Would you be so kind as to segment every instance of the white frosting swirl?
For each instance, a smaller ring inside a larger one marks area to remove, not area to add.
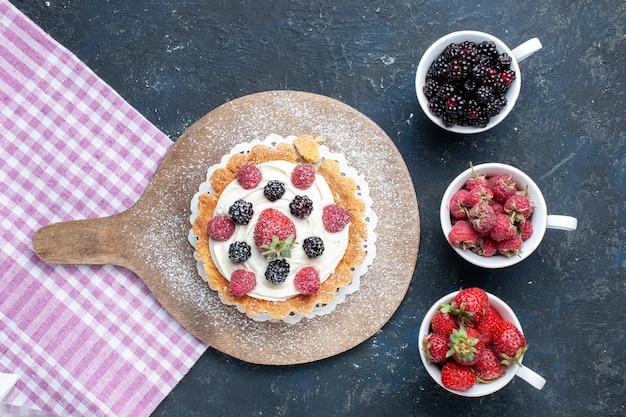
[[[233,236],[227,241],[209,240],[212,260],[222,275],[229,281],[233,272],[239,268],[256,273],[256,286],[248,295],[255,298],[273,301],[283,301],[300,294],[294,286],[294,278],[297,272],[305,266],[314,266],[318,271],[322,283],[330,276],[343,257],[348,244],[349,225],[339,232],[331,233],[325,230],[322,220],[323,207],[334,203],[333,194],[322,175],[316,175],[314,183],[306,190],[297,189],[291,183],[291,174],[296,165],[285,161],[272,161],[257,165],[263,175],[259,185],[251,190],[244,189],[237,180],[232,181],[222,192],[215,208],[214,215],[228,215],[229,208],[236,200],[241,199],[253,204],[254,214],[248,225],[237,225]],[[286,259],[290,266],[290,273],[283,284],[275,285],[267,281],[265,277],[268,261],[255,246],[253,236],[258,217],[263,210],[270,207],[278,210],[289,217],[295,225],[298,245],[292,250],[290,258]],[[290,214],[289,204],[296,195],[307,195],[313,202],[313,211],[306,219],[297,218]],[[229,245],[235,241],[244,241],[252,248],[252,255],[246,262],[234,263],[228,256]],[[323,241],[325,250],[322,255],[316,258],[308,258],[302,247],[302,242],[309,236],[319,236]],[[264,196],[263,191],[266,184],[272,180],[278,180],[285,184],[285,193],[279,200],[272,202]]]

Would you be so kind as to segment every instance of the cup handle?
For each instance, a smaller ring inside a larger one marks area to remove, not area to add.
[[[548,228],[571,231],[576,230],[577,226],[577,219],[573,217],[569,216],[559,215],[547,215],[547,226]]]
[[[518,46],[511,51],[513,55],[516,59],[519,62],[523,60],[537,51],[542,48],[542,44],[538,38],[533,38]]]
[[[517,368],[516,375],[540,391],[544,386],[546,381],[543,377],[527,367],[523,366],[518,366]]]

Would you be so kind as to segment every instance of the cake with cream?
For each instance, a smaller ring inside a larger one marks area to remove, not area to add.
[[[348,166],[343,156],[331,153],[321,142],[323,138],[308,136],[282,138],[276,134],[263,140],[237,146],[207,173],[207,181],[201,186],[192,203],[192,229],[189,239],[194,246],[199,271],[224,304],[233,305],[255,320],[280,320],[293,323],[305,317],[327,314],[350,293],[357,290],[360,280],[374,256],[374,229],[376,217],[371,210],[371,202],[365,179]]]

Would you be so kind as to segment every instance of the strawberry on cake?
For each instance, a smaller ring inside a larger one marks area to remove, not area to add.
[[[283,321],[294,323],[305,317],[327,314],[350,293],[358,289],[360,276],[364,274],[374,255],[373,234],[376,218],[372,211],[366,182],[347,163],[341,155],[331,153],[320,143],[321,138],[306,136],[284,138],[273,134],[265,141],[239,145],[222,159],[222,164],[210,168],[207,177],[192,203],[192,232],[189,239],[195,247],[200,272],[207,280],[211,288],[217,291],[223,304],[233,305],[257,321]]]

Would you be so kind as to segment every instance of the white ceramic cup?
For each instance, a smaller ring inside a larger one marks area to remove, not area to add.
[[[454,247],[453,248],[460,256],[473,264],[481,267],[493,269],[511,266],[525,259],[535,251],[540,244],[545,234],[547,228],[573,231],[577,228],[577,219],[571,216],[557,215],[549,215],[546,203],[542,193],[538,186],[530,177],[520,170],[512,166],[500,163],[485,163],[473,167],[473,172],[479,175],[485,175],[489,177],[504,173],[511,174],[516,181],[518,189],[523,190],[528,189],[528,195],[535,207],[530,219],[533,226],[533,232],[531,237],[524,241],[520,255],[507,257],[498,254],[490,257],[479,256],[468,249],[464,250]],[[444,193],[440,207],[440,219],[442,230],[447,241],[452,225],[450,210],[450,200],[454,193],[463,187],[466,180],[473,175],[472,169],[468,168],[456,177],[450,184]]]
[[[430,324],[435,313],[443,304],[449,304],[459,291],[457,291],[443,297],[433,304],[426,314],[422,322],[419,330],[418,339],[421,360],[430,376],[441,386],[447,390],[458,395],[468,397],[479,397],[491,394],[501,389],[506,385],[516,376],[521,378],[537,389],[542,389],[546,382],[544,378],[532,370],[524,366],[519,366],[513,363],[508,366],[504,375],[497,379],[489,383],[476,383],[473,387],[466,391],[462,391],[452,390],[444,387],[441,378],[441,368],[436,364],[430,363],[426,358],[423,348],[423,343],[424,339],[430,332]],[[488,293],[490,303],[493,307],[504,320],[512,322],[523,334],[523,330],[519,321],[512,309],[504,302],[493,294]],[[523,359],[523,354],[520,360],[520,364]]]
[[[486,33],[477,31],[466,30],[451,33],[442,37],[430,46],[423,55],[418,65],[416,73],[415,85],[418,101],[424,113],[437,125],[446,130],[463,134],[471,134],[485,131],[495,126],[503,120],[512,110],[519,95],[522,80],[519,62],[541,49],[542,45],[538,38],[532,38],[512,50],[503,42],[494,36]],[[446,47],[452,43],[460,43],[464,41],[471,41],[477,44],[483,41],[493,41],[497,47],[499,54],[506,53],[512,58],[511,69],[515,71],[516,77],[506,93],[507,104],[498,115],[492,117],[485,127],[462,126],[456,125],[449,127],[445,126],[441,119],[432,113],[429,108],[429,102],[423,90],[426,80],[427,71],[438,56],[442,54]]]

